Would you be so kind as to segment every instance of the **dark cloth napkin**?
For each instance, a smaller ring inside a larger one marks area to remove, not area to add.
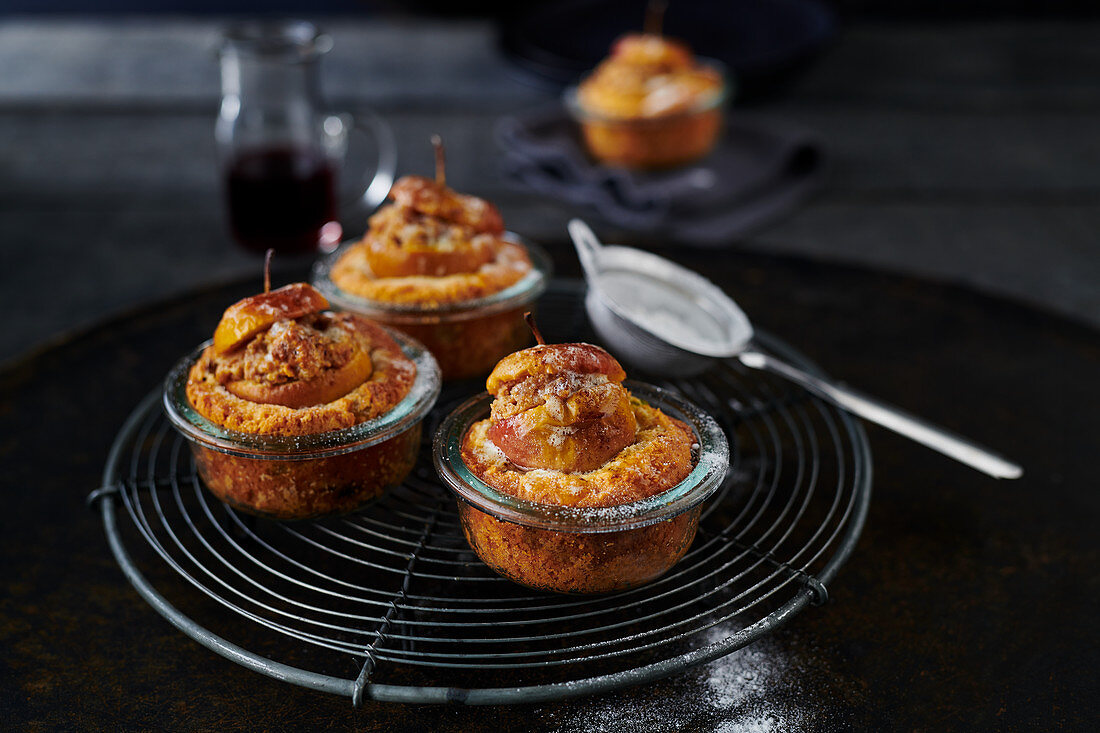
[[[504,152],[502,163],[505,178],[536,191],[586,208],[612,224],[628,229],[657,233],[685,243],[711,247],[722,246],[769,223],[794,208],[822,184],[826,164],[819,138],[809,131],[785,122],[730,111],[723,137],[711,155],[687,167],[657,172],[631,171],[599,165],[587,157],[575,122],[560,108],[501,118],[496,127],[496,140]]]

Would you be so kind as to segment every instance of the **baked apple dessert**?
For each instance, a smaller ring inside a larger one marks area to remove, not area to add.
[[[366,236],[317,265],[315,283],[340,306],[396,327],[424,343],[438,360],[445,379],[456,379],[484,375],[500,357],[527,343],[528,335],[520,315],[545,287],[545,266],[535,266],[528,248],[505,231],[500,211],[488,201],[454,191],[446,185],[443,144],[435,137],[436,179],[408,175],[396,181],[389,195],[393,202],[372,215]]]
[[[631,168],[664,168],[678,166],[703,157],[714,147],[722,128],[722,106],[725,102],[726,88],[722,73],[716,66],[698,63],[687,44],[665,37],[660,31],[660,16],[651,11],[646,32],[624,35],[613,44],[610,56],[598,65],[566,98],[567,106],[580,125],[586,148],[595,159],[608,164]]]
[[[684,555],[694,538],[702,501],[721,481],[729,455],[723,435],[714,422],[671,394],[641,384],[635,387],[690,420],[690,424],[639,398],[624,386],[625,373],[617,360],[598,346],[583,343],[543,344],[511,354],[499,362],[487,380],[488,394],[459,408],[437,433],[436,460],[441,476],[457,492],[465,536],[479,557],[497,572],[526,586],[565,593],[601,593],[634,587],[660,577]],[[481,420],[476,413],[488,403],[489,417]]]
[[[297,519],[351,511],[405,477],[414,465],[420,438],[420,421],[439,392],[438,374],[432,358],[418,344],[358,315],[328,311],[328,301],[308,283],[296,283],[242,299],[226,309],[210,343],[178,365],[166,382],[165,403],[170,419],[189,438],[198,470],[208,488],[223,501],[249,512],[279,519]]]

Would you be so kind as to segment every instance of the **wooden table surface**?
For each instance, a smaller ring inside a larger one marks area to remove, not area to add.
[[[346,700],[301,690],[241,669],[184,638],[137,597],[111,559],[97,515],[82,508],[123,418],[176,359],[213,328],[213,316],[258,269],[257,260],[234,249],[224,231],[212,136],[218,74],[209,54],[217,24],[197,21],[4,20],[0,30],[0,109],[0,224],[8,321],[0,374],[0,454],[8,509],[0,518],[2,557],[0,717],[17,729],[104,729],[617,730],[861,730],[1085,730],[1098,722],[1097,492],[1087,459],[1098,443],[1100,274],[1095,235],[1100,229],[1099,23],[858,26],[850,29],[786,97],[742,114],[784,116],[822,132],[834,166],[826,191],[783,221],[715,255],[663,243],[660,251],[708,274],[744,304],[761,325],[798,346],[831,373],[1021,460],[1027,474],[1018,482],[994,482],[883,431],[871,429],[876,489],[863,539],[831,588],[831,600],[738,656],[646,687],[577,702],[487,709],[369,704],[356,712]],[[499,177],[490,126],[501,114],[548,101],[545,93],[518,82],[496,55],[487,23],[328,21],[338,44],[326,66],[326,90],[336,106],[372,105],[396,127],[402,172],[430,171],[429,132],[440,131],[450,143],[451,181],[499,201],[511,229],[546,244],[564,275],[577,273],[562,234],[570,209],[510,188]]]

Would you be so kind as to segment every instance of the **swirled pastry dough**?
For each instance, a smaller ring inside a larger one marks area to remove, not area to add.
[[[322,312],[291,319],[280,319],[234,350],[219,354],[213,345],[206,348],[191,369],[186,389],[188,400],[201,415],[224,428],[247,433],[282,436],[306,435],[349,427],[385,414],[407,395],[416,377],[416,368],[385,330],[364,318],[351,314]],[[301,395],[323,395],[333,389],[340,393],[331,400],[296,407],[271,401],[290,394],[289,402],[301,401]],[[345,381],[350,367],[359,378],[351,384]]]
[[[487,201],[455,192],[443,185],[421,177],[407,176],[396,183],[390,196],[395,200],[371,217],[368,230],[363,239],[346,250],[332,267],[330,278],[340,289],[357,296],[393,304],[428,307],[446,305],[488,296],[505,289],[518,281],[533,268],[524,246],[507,238],[499,212]]]

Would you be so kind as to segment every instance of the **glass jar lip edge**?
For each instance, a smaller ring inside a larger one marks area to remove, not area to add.
[[[217,49],[219,56],[231,52],[251,58],[284,58],[295,61],[310,60],[327,54],[335,46],[332,36],[316,24],[304,19],[255,18],[235,20],[221,27]]]
[[[368,448],[400,435],[424,419],[435,404],[441,389],[441,374],[434,356],[416,340],[391,328],[382,326],[398,343],[405,355],[417,365],[417,375],[408,394],[388,411],[374,418],[346,428],[297,436],[274,436],[241,432],[222,428],[200,414],[187,400],[185,391],[188,372],[211,340],[205,341],[175,363],[163,381],[162,405],[172,425],[192,444],[230,455],[263,460],[304,460],[336,456]],[[397,418],[393,415],[403,410]]]
[[[363,314],[369,317],[402,317],[413,318],[429,316],[446,320],[461,320],[493,314],[534,301],[547,289],[553,271],[552,260],[543,248],[507,231],[513,240],[526,248],[532,262],[532,269],[517,282],[499,291],[483,297],[430,307],[418,305],[398,305],[354,295],[337,286],[330,277],[332,266],[350,248],[362,240],[346,240],[335,250],[316,261],[311,268],[311,283],[334,305],[346,310]]]
[[[433,437],[433,458],[438,474],[459,500],[502,521],[544,530],[591,534],[636,529],[666,521],[695,508],[715,492],[724,481],[729,461],[729,441],[716,420],[684,396],[655,385],[628,379],[625,384],[633,394],[649,404],[660,401],[662,410],[670,404],[677,418],[688,422],[699,444],[699,457],[691,472],[677,484],[656,495],[627,504],[579,509],[538,503],[520,499],[496,490],[469,471],[460,455],[460,441],[449,440],[459,427],[463,437],[472,423],[484,417],[491,396],[483,392],[469,398],[455,408],[444,418]]]

